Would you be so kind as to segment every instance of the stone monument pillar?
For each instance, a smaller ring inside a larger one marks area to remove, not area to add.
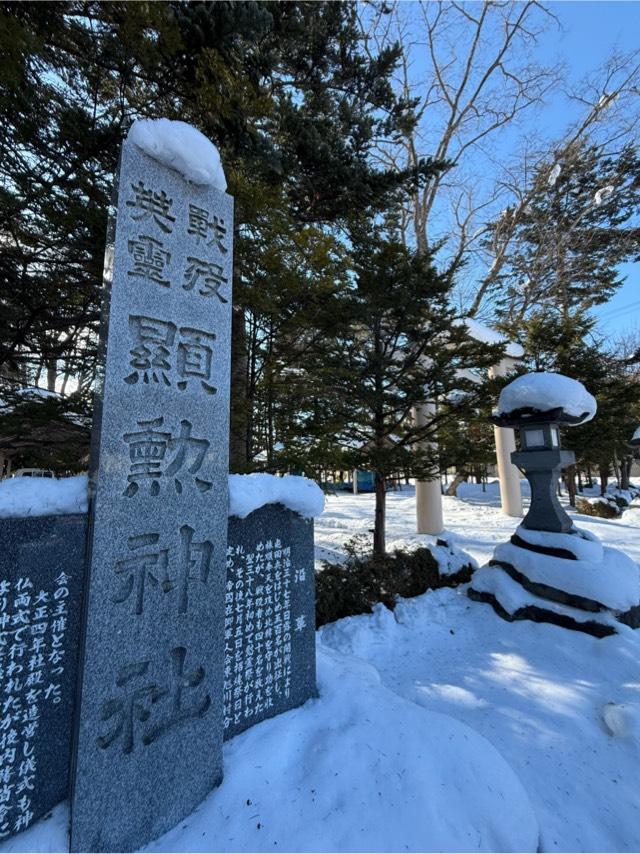
[[[232,197],[208,185],[191,184],[179,173],[146,155],[129,137],[122,149],[115,220],[106,254],[100,387],[97,394],[91,465],[90,530],[72,784],[72,851],[130,851],[163,833],[188,815],[222,778],[223,623],[228,497],[229,394],[233,211]]]

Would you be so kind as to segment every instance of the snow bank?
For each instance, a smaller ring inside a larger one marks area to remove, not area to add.
[[[497,410],[500,416],[508,415],[517,410],[529,408],[543,413],[560,407],[567,414],[580,420],[575,423],[583,423],[592,419],[596,412],[597,406],[595,398],[589,393],[581,383],[571,378],[555,373],[537,372],[520,376],[507,385],[500,393]]]
[[[606,704],[603,709],[602,716],[605,726],[610,735],[619,738],[628,739],[634,741],[640,748],[640,703],[615,703],[611,702]]]
[[[53,479],[16,477],[0,482],[0,518],[9,518],[27,516],[55,515],[87,512],[88,475],[81,475],[76,477]],[[315,482],[303,477],[293,476],[278,477],[269,474],[229,475],[229,515],[244,518],[257,509],[267,504],[280,503],[304,517],[320,516],[324,508],[324,494]]]
[[[303,477],[290,475],[279,477],[264,473],[256,473],[247,475],[229,475],[229,515],[245,518],[253,511],[267,504],[280,503],[304,517],[310,518],[321,515],[324,508],[324,494],[318,485],[313,481]]]
[[[152,158],[180,173],[187,180],[198,185],[209,185],[225,192],[227,184],[218,150],[212,142],[194,127],[184,122],[161,119],[140,119],[134,122],[129,131],[128,138]]]
[[[501,334],[495,330],[484,325],[475,319],[470,317],[466,317],[457,322],[461,325],[466,326],[470,337],[478,341],[489,344],[507,344],[505,354],[512,358],[522,358],[524,355],[524,350],[518,343],[510,342]]]
[[[385,688],[371,665],[320,646],[318,653],[318,700],[255,726],[224,745],[225,779],[190,816],[143,850],[148,851],[228,852],[477,851],[536,851],[540,832],[527,795],[517,776],[489,741],[452,717],[426,710]],[[8,843],[7,850],[68,850],[65,810],[56,813],[56,822],[42,821]]]
[[[58,479],[22,477],[11,478],[0,482],[0,518],[10,518],[30,516],[56,515],[87,512],[88,478],[86,474],[73,477]]]
[[[513,565],[531,581],[559,589],[568,593],[594,600],[613,610],[624,612],[640,602],[640,568],[633,560],[617,549],[603,548],[603,561],[596,563],[584,560],[570,560],[527,550],[509,543],[497,545],[494,554],[495,560]],[[472,583],[475,588],[475,575]]]

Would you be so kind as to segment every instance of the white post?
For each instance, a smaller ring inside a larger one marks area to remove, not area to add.
[[[440,478],[438,477],[429,481],[416,481],[416,507],[417,533],[437,535],[443,531],[442,495],[441,491]],[[432,401],[413,408],[413,413],[416,426],[421,427],[427,424],[431,417],[435,412],[435,405]],[[438,447],[433,443],[426,442],[425,444],[433,448]]]
[[[358,487],[357,476],[358,470],[354,469],[352,474],[353,478],[353,494],[356,495],[358,494]]]
[[[523,510],[520,486],[520,473],[516,466],[511,462],[511,452],[516,450],[515,435],[513,428],[494,426],[494,431],[498,472],[500,487],[502,513],[512,517],[523,517]],[[515,359],[506,356],[500,363],[492,367],[489,371],[491,377],[504,376],[515,366]]]

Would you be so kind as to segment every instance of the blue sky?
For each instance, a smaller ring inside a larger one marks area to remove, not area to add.
[[[562,24],[563,32],[556,35],[553,39],[556,43],[552,50],[549,44],[549,57],[557,55],[567,63],[573,78],[577,79],[603,63],[612,48],[617,47],[625,53],[640,48],[640,2],[611,0],[599,0],[592,2],[571,2],[567,1],[548,4]],[[605,334],[623,333],[640,328],[640,264],[624,264],[620,270],[626,277],[625,284],[608,303],[594,311],[599,320],[598,329]],[[544,115],[553,122],[554,116],[553,105],[549,104]],[[558,129],[563,127],[566,116],[557,114]]]

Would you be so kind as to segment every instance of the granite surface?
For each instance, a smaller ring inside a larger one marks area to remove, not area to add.
[[[71,848],[75,851],[130,851],[143,845],[187,816],[222,778],[222,632],[226,550],[231,287],[232,279],[232,198],[214,189],[194,186],[126,141],[122,153],[113,247],[107,245],[102,340],[103,365],[94,421],[90,481],[90,527],[72,786]]]
[[[313,521],[303,518],[280,505],[268,505],[252,513],[245,519],[229,518],[224,627],[224,716],[225,738],[230,738],[262,720],[302,704],[316,693],[315,648],[315,594]]]
[[[0,840],[23,830],[67,796],[71,742],[71,723],[74,703],[87,519],[84,514],[20,519],[0,520],[0,795]]]

